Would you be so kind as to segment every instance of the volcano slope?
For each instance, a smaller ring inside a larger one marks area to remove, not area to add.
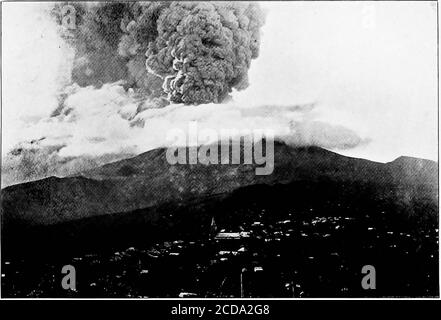
[[[2,190],[3,245],[25,249],[41,239],[27,239],[35,231],[45,230],[42,239],[50,236],[49,230],[64,230],[57,233],[56,244],[62,244],[65,238],[77,239],[82,243],[83,234],[95,233],[119,235],[123,238],[128,236],[123,228],[134,225],[134,230],[149,228],[153,234],[163,234],[179,228],[173,207],[186,207],[194,213],[178,219],[191,221],[192,229],[201,229],[195,233],[204,231],[206,219],[211,220],[212,214],[200,214],[208,204],[236,197],[244,192],[244,200],[237,199],[237,203],[246,202],[247,194],[267,190],[253,200],[272,205],[282,206],[294,203],[308,203],[315,204],[323,202],[335,203],[336,199],[329,198],[329,194],[334,194],[338,197],[352,202],[360,207],[366,201],[386,203],[393,206],[398,219],[409,219],[418,223],[436,223],[438,217],[437,198],[438,194],[437,175],[437,163],[427,160],[403,157],[386,164],[346,157],[317,147],[292,147],[276,141],[274,148],[274,172],[269,175],[255,175],[256,164],[217,164],[171,165],[166,161],[166,148],[155,149],[132,158],[108,164],[76,176],[61,178],[54,177],[8,187]],[[164,210],[173,212],[167,215],[161,214]],[[230,216],[231,212],[222,212],[225,217]],[[142,231],[142,236],[150,237],[148,233]],[[97,242],[106,242],[105,237]],[[189,231],[183,226],[183,233]]]

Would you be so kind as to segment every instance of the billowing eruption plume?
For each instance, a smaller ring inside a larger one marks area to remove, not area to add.
[[[263,24],[263,14],[257,4],[240,2],[153,2],[109,3],[73,3],[76,13],[77,28],[67,33],[66,37],[77,50],[72,73],[72,80],[82,86],[93,85],[98,86],[113,81],[124,80],[126,88],[133,88],[138,93],[147,98],[187,104],[219,103],[225,100],[233,89],[242,90],[248,86],[248,70],[252,60],[258,56],[260,39],[260,28]],[[63,16],[60,4],[54,11],[55,15],[61,23]]]
[[[26,12],[19,10],[5,21],[14,32],[6,33],[7,48],[5,56],[14,79],[5,90],[5,109],[2,115],[7,117],[3,132],[1,182],[3,186],[53,176],[67,176],[160,147],[166,147],[170,142],[165,133],[176,128],[187,130],[189,122],[197,121],[200,129],[272,129],[278,138],[294,146],[312,145],[339,150],[353,148],[366,141],[345,125],[355,126],[353,121],[347,122],[332,109],[332,114],[296,98],[289,97],[287,105],[276,105],[271,101],[257,101],[259,97],[250,98],[249,94],[238,95],[239,101],[226,101],[231,91],[247,88],[247,74],[252,60],[257,57],[259,49],[259,30],[263,22],[262,13],[257,5],[245,3],[155,2],[110,2],[104,3],[77,2],[69,3],[41,3],[25,6]],[[25,22],[18,24],[11,17],[21,17],[24,12]]]

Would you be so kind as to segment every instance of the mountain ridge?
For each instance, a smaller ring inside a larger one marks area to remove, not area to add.
[[[389,163],[384,164],[363,159],[351,158],[317,147],[292,147],[276,140],[274,148],[274,172],[267,176],[257,176],[255,172],[256,164],[223,165],[169,165],[165,157],[165,148],[154,149],[134,157],[110,163],[74,176],[63,178],[53,177],[8,187],[2,190],[2,214],[4,223],[12,222],[32,225],[50,225],[95,216],[128,212],[153,207],[163,203],[184,201],[191,198],[205,197],[215,194],[230,193],[245,186],[258,185],[272,185],[297,181],[318,181],[323,178],[327,178],[344,183],[371,183],[396,185],[408,196],[424,189],[425,196],[437,197],[437,163],[429,160],[417,159],[418,165],[401,157]],[[241,151],[243,156],[243,145]]]

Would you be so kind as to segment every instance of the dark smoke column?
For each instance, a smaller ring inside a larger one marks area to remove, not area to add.
[[[248,86],[248,71],[252,60],[258,56],[260,41],[260,29],[264,22],[263,14],[258,4],[242,2],[114,2],[73,2],[76,12],[77,29],[68,31],[66,38],[75,49],[75,58],[72,79],[79,85],[100,87],[105,83],[123,80],[127,88],[132,88],[144,98],[186,104],[219,103],[225,100],[233,89],[242,90]],[[59,23],[62,18],[62,4],[54,6],[54,15]]]
[[[157,38],[148,45],[146,65],[148,71],[163,78],[163,88],[171,102],[188,104],[219,103],[223,101],[233,89],[242,90],[248,86],[248,71],[252,59],[258,57],[260,40],[260,29],[264,21],[262,12],[257,4],[238,2],[185,2],[181,3],[173,2],[160,13],[157,22]]]

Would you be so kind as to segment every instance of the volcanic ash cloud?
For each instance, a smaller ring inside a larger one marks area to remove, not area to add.
[[[167,146],[167,131],[178,128],[186,131],[190,122],[197,121],[200,129],[229,129],[250,130],[271,129],[278,138],[293,146],[313,145],[333,149],[346,149],[355,147],[365,141],[343,123],[329,121],[329,116],[322,117],[323,110],[310,105],[297,104],[295,98],[286,106],[238,103],[228,99],[231,92],[248,87],[248,73],[251,63],[259,54],[260,31],[264,21],[259,5],[241,2],[199,2],[87,3],[73,3],[76,14],[76,28],[72,30],[61,27],[61,3],[51,9],[51,15],[44,14],[38,15],[35,23],[18,25],[23,35],[32,34],[32,46],[17,46],[17,65],[32,66],[52,61],[47,54],[55,52],[59,58],[64,58],[66,64],[55,73],[55,68],[46,68],[45,75],[64,87],[46,88],[39,93],[8,89],[8,96],[21,99],[8,99],[7,111],[21,110],[25,115],[36,109],[40,111],[31,121],[19,116],[16,126],[7,118],[4,130],[7,141],[3,141],[2,186],[53,176],[67,176],[110,162],[136,155],[155,148]],[[52,35],[50,43],[57,43],[60,50],[46,44],[47,30],[57,30],[61,33]],[[24,69],[18,76],[17,83],[26,79],[27,75]],[[39,102],[38,93],[52,98]],[[63,82],[56,81],[63,72]]]
[[[260,42],[260,30],[264,22],[264,16],[258,4],[242,2],[154,2],[110,3],[74,3],[78,26],[72,31],[65,30],[65,37],[77,51],[73,71],[73,80],[81,86],[100,86],[106,83],[122,80],[126,80],[126,86],[134,89],[145,97],[163,99],[169,102],[196,105],[207,103],[220,103],[226,100],[233,89],[242,90],[248,87],[248,72],[252,60],[258,57]],[[54,14],[61,23],[62,4],[54,8]]]

